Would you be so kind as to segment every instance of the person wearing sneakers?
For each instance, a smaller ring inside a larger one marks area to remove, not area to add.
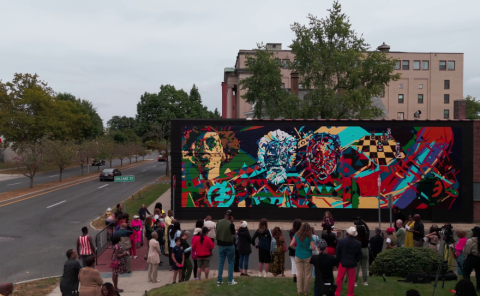
[[[357,231],[355,226],[351,226],[351,227],[347,229],[347,237],[339,241],[336,248],[336,258],[339,264],[338,269],[338,273],[336,282],[337,288],[335,292],[335,296],[340,296],[342,286],[345,275],[348,274],[348,296],[354,296],[355,282],[355,275],[357,264],[363,257],[362,248],[362,243],[354,238],[357,236]]]
[[[310,260],[310,264],[314,265],[315,275],[314,296],[319,296],[324,294],[328,296],[333,296],[334,294],[333,288],[334,282],[334,277],[333,270],[335,266],[339,266],[334,256],[328,254],[327,248],[328,244],[325,240],[319,239],[317,243],[318,255],[313,255]]]
[[[266,277],[269,270],[269,266],[271,262],[271,240],[272,238],[270,230],[268,228],[268,224],[266,219],[262,218],[259,223],[259,226],[252,238],[252,245],[258,249],[259,263],[259,277]],[[257,237],[259,238],[258,244],[254,243]],[[265,268],[265,270],[262,269]]]
[[[301,227],[290,242],[290,247],[295,248],[295,259],[297,270],[297,294],[302,294],[307,295],[310,288],[311,279],[312,271],[312,265],[310,265],[310,261],[312,253],[315,249],[315,245],[312,236],[312,230],[309,223],[303,223]]]
[[[237,249],[239,254],[239,268],[242,276],[249,276],[247,270],[248,272],[248,265],[249,257],[252,252],[251,243],[251,237],[247,225],[247,221],[242,221],[237,231],[238,239]]]
[[[205,278],[208,279],[210,259],[211,253],[214,247],[214,243],[212,241],[207,235],[209,231],[208,227],[203,227],[199,235],[195,235],[192,239],[192,253],[194,253],[197,258],[198,263],[198,267],[197,272],[198,277],[195,278],[195,280],[201,280],[201,271],[205,272]]]
[[[234,265],[235,257],[235,249],[233,243],[233,236],[235,233],[235,229],[234,225],[231,221],[232,212],[229,208],[225,214],[224,219],[217,222],[216,229],[216,237],[218,249],[219,257],[219,264],[217,282],[217,286],[220,286],[223,282],[222,276],[224,264],[226,259],[228,259],[228,285],[233,285],[237,284],[233,278]]]

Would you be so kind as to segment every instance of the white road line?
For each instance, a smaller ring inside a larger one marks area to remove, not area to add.
[[[110,184],[107,184],[105,185],[98,187],[101,188],[108,186]]]
[[[155,164],[154,169],[156,166]]]
[[[141,171],[143,172],[147,171],[145,170]]]
[[[21,184],[21,182],[17,183],[16,183],[5,185],[8,186],[9,186]]]
[[[51,175],[53,176],[48,176],[51,177],[55,177],[59,175]]]
[[[47,207],[46,206],[47,209],[55,206],[63,203],[67,201],[65,200],[60,202]]]

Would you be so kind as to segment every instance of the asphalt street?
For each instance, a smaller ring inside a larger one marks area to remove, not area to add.
[[[125,191],[123,183],[101,182],[96,178],[93,180],[76,185],[72,185],[62,189],[37,196],[33,198],[2,206],[6,203],[0,203],[0,270],[0,282],[9,281],[20,281],[62,274],[66,257],[65,252],[71,248],[76,248],[76,239],[81,233],[81,228],[88,225],[95,218],[104,213],[106,209],[125,199],[147,185],[154,183],[156,179],[165,174],[165,162],[157,162],[155,157],[154,161],[149,161],[132,168],[122,170],[122,175],[135,175],[135,182],[125,183]],[[95,235],[95,231],[90,231],[90,235]]]
[[[30,179],[24,176],[18,178],[0,181],[0,193],[6,192],[18,189],[25,188],[29,186]],[[57,181],[59,178],[59,170],[55,170],[37,174],[34,179],[34,184],[40,184],[53,181]],[[73,167],[71,168],[67,168],[63,171],[62,178],[77,176],[81,175],[81,167]],[[91,166],[91,162],[90,165],[84,167],[84,173],[91,172],[97,172],[98,168],[97,166]],[[158,153],[153,153],[146,156],[145,155],[145,159],[153,159],[157,160]],[[118,158],[112,161],[112,167],[119,166],[121,162]],[[107,160],[105,166],[100,166],[100,173],[103,169],[110,168],[110,164]],[[129,159],[124,159],[122,164],[129,164]],[[135,163],[135,159],[132,157],[132,164]],[[143,159],[142,156],[138,158],[139,161]]]

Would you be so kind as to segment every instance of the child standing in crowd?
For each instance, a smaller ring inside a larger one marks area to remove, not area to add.
[[[177,276],[178,273],[178,280],[179,282],[183,279],[181,278],[182,274],[182,270],[184,262],[185,255],[183,249],[183,247],[181,247],[181,241],[180,237],[176,237],[178,238],[175,238],[175,246],[172,250],[172,256],[171,254],[172,259],[174,262],[173,271],[174,269],[173,284],[177,283],[176,282]]]

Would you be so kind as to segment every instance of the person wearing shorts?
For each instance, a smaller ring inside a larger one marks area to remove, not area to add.
[[[178,282],[181,282],[182,280],[181,276],[182,274],[181,270],[184,263],[184,259],[185,257],[184,253],[183,248],[181,245],[181,241],[180,237],[176,237],[175,242],[176,246],[172,249],[172,253],[171,255],[174,263],[173,267],[174,273],[173,280],[173,284],[177,283],[176,282],[177,275],[178,273]]]
[[[195,235],[192,239],[192,252],[196,254],[198,267],[197,272],[197,278],[194,280],[200,280],[202,270],[205,274],[205,278],[208,278],[210,261],[211,252],[214,247],[214,242],[206,235],[209,231],[208,227],[203,227],[200,235]]]

